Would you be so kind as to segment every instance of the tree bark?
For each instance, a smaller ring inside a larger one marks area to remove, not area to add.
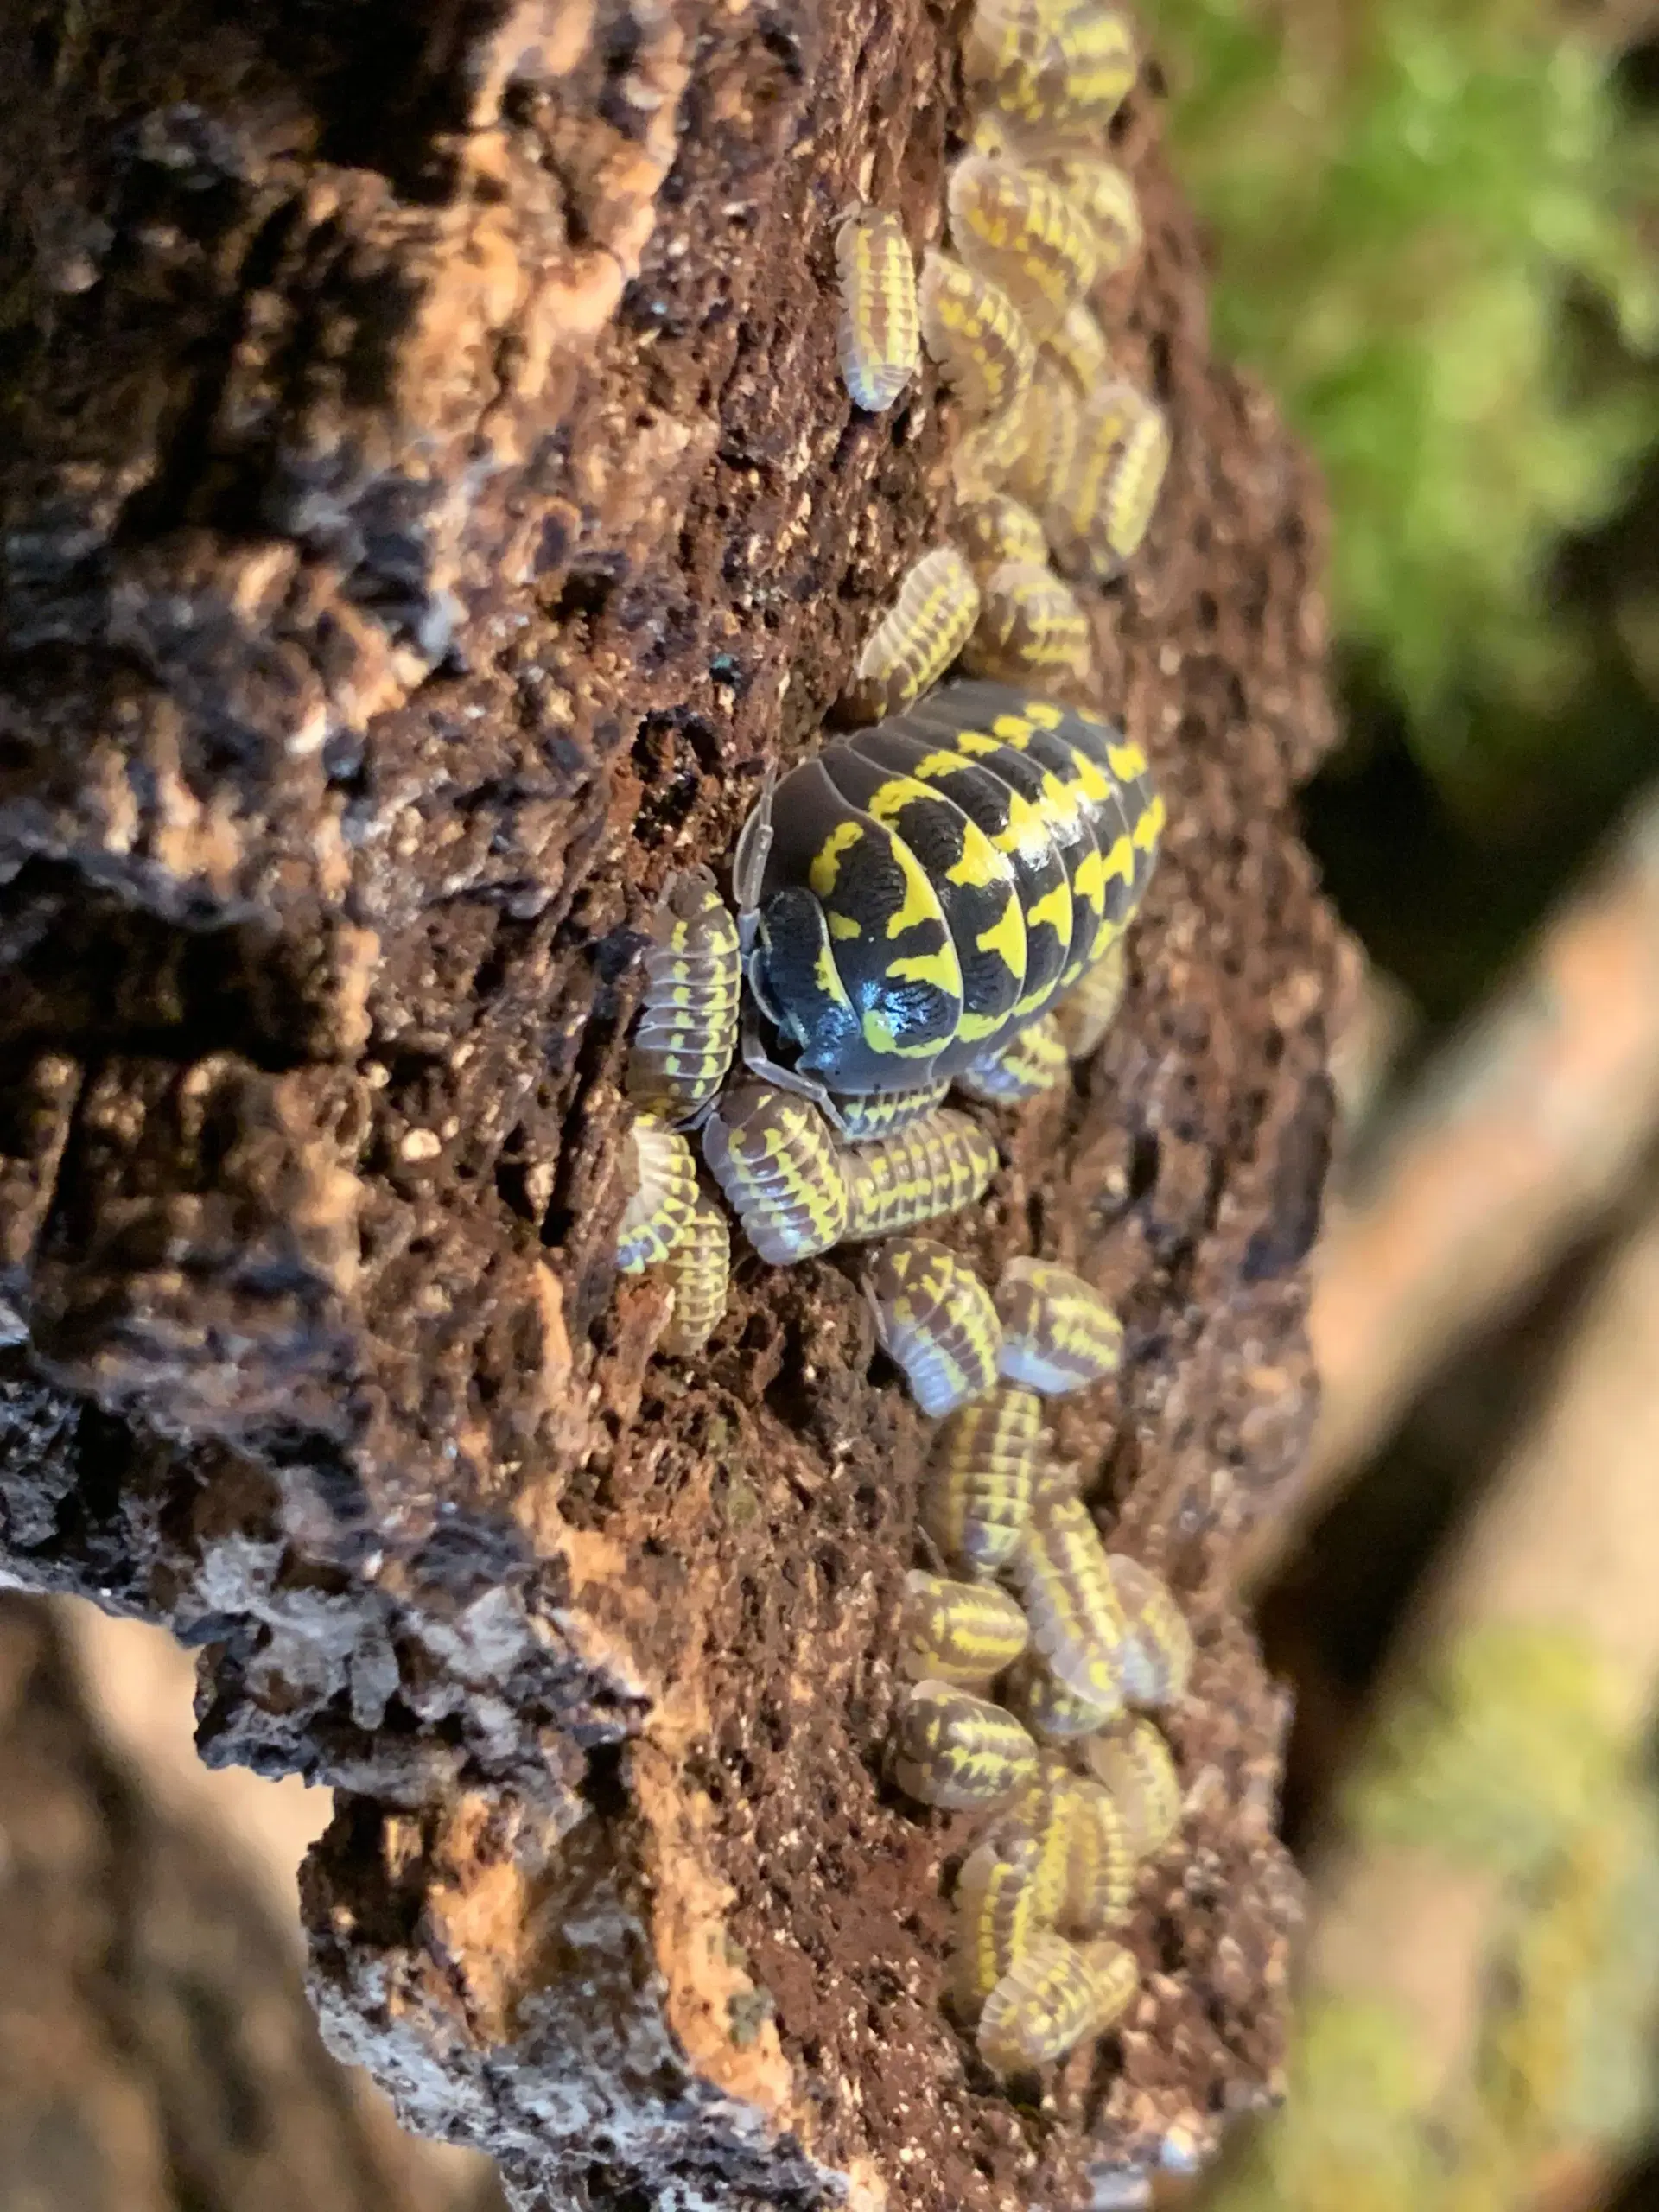
[[[957,1821],[913,1818],[881,1783],[897,1610],[928,1431],[881,1363],[851,1268],[740,1268],[727,1323],[698,1363],[653,1361],[664,1294],[614,1279],[623,1055],[640,924],[672,867],[726,857],[766,763],[807,750],[900,569],[946,525],[950,413],[931,378],[887,419],[851,411],[834,368],[833,220],[860,193],[901,208],[913,244],[941,235],[944,168],[963,130],[959,10],[473,0],[315,11],[170,0],[134,31],[110,0],[63,12],[0,0],[0,54],[20,121],[10,138],[10,593],[0,709],[6,1088],[0,1111],[6,1573],[165,1623],[199,1648],[204,1756],[332,1783],[340,1810],[303,1882],[316,1991],[331,2040],[391,2087],[411,2126],[491,2150],[522,2201],[996,2205],[1071,2200],[1087,2165],[1185,2162],[1276,2081],[1294,1880],[1272,1829],[1283,1706],[1227,1592],[1243,1534],[1295,1479],[1312,1417],[1304,1268],[1325,1170],[1337,935],[1293,824],[1294,791],[1326,741],[1318,491],[1262,396],[1210,361],[1195,231],[1160,162],[1152,69],[1116,128],[1147,222],[1144,264],[1100,296],[1121,365],[1168,407],[1175,457],[1148,546],[1094,607],[1103,702],[1150,753],[1172,811],[1117,1028],[1067,1091],[994,1126],[1005,1167],[982,1211],[944,1232],[988,1269],[1028,1249],[1080,1268],[1121,1304],[1128,1351],[1118,1390],[1062,1409],[1058,1438],[1125,1547],[1169,1575],[1198,1634],[1194,1695],[1171,1726],[1191,1795],[1183,1850],[1153,1871],[1132,1932],[1147,1980],[1122,2034],[1064,2069],[1040,2112],[998,2094],[939,2006]]]

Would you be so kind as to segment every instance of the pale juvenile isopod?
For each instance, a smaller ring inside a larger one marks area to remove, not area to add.
[[[921,1510],[922,1527],[944,1558],[970,1573],[989,1575],[1006,1565],[1020,1539],[1038,1480],[1043,1446],[1041,1401],[1031,1392],[1001,1384],[986,1396],[961,1408],[944,1423],[936,1441]]]
[[[964,63],[969,86],[1009,127],[1016,143],[1032,148],[1065,137],[1092,141],[1104,131],[1135,79],[1136,62],[1128,22],[1117,9],[1095,4],[1055,5],[1055,0],[979,0],[964,40]]]
[[[999,1706],[942,1681],[922,1681],[911,1691],[900,1706],[894,1728],[893,1776],[900,1789],[918,1802],[948,1810],[988,1809],[1004,1804],[1036,1776],[1038,1755],[1034,1743],[1017,1721]]]
[[[1183,1796],[1173,1757],[1162,1736],[1149,1719],[1122,1718],[1084,1744],[1084,1751],[1090,1774],[1109,1792],[1128,1821],[1133,1849],[1138,1858],[1149,1858],[1162,1851],[1178,1832],[1182,1818]]]
[[[980,614],[961,658],[969,674],[1018,685],[1058,686],[1087,683],[1092,666],[1092,637],[1089,617],[1070,586],[1044,565],[1009,562],[982,580]]]
[[[1054,1932],[1039,1932],[1016,1958],[984,2003],[976,2038],[979,2051],[988,2065],[1004,2075],[1027,2072],[1059,2059],[1086,2037],[1103,2032],[1127,2010],[1139,1981],[1133,1955],[1107,1938],[1081,1947]]]
[[[1017,1033],[1007,1045],[987,1060],[975,1063],[957,1078],[957,1086],[969,1096],[987,1103],[1005,1104],[1022,1103],[1057,1088],[1069,1075],[1070,1061],[1052,1015],[1045,1015]]]
[[[1194,1653],[1192,1630],[1166,1584],[1148,1568],[1123,1554],[1109,1554],[1111,1575],[1129,1630],[1122,1661],[1125,1696],[1135,1704],[1157,1707],[1179,1702],[1185,1694]]]
[[[1112,367],[1107,340],[1098,321],[1086,303],[1079,302],[1068,313],[1061,324],[1044,342],[1043,357],[1064,371],[1080,396],[1086,396],[1112,376]]]
[[[1017,451],[1004,474],[1007,490],[1043,518],[1046,543],[1048,511],[1057,498],[1063,498],[1075,467],[1084,403],[1069,377],[1046,353],[1039,360],[1019,413],[1020,435]]]
[[[953,546],[939,546],[921,557],[904,576],[895,604],[878,624],[859,657],[852,683],[838,704],[844,719],[865,725],[896,714],[934,684],[959,654],[977,619],[980,591],[966,563]]]
[[[1039,517],[1020,501],[1007,493],[996,493],[963,505],[958,512],[956,524],[957,541],[982,587],[985,577],[1007,563],[1020,563],[1041,565],[1047,560],[1047,546]]]
[[[730,1233],[724,1210],[700,1192],[686,1231],[668,1255],[667,1277],[674,1299],[670,1323],[660,1341],[661,1351],[677,1357],[691,1357],[703,1349],[725,1313],[730,1274]]]
[[[842,1161],[849,1200],[844,1241],[868,1241],[957,1212],[981,1198],[996,1172],[999,1154],[995,1142],[967,1116],[942,1109],[894,1134],[844,1154]]]
[[[1041,1656],[1028,1651],[1011,1673],[1003,1688],[1002,1700],[1034,1736],[1042,1740],[1065,1742],[1089,1737],[1111,1725],[1116,1708],[1104,1709],[1080,1697],[1058,1681]]]
[[[1120,1663],[1129,1630],[1098,1529],[1080,1498],[1052,1474],[1042,1481],[1007,1572],[1031,1624],[1032,1645],[1065,1687],[1109,1717],[1125,1703]]]
[[[1007,1262],[997,1287],[996,1302],[1005,1332],[1001,1360],[1003,1378],[1047,1395],[1065,1395],[1085,1388],[1116,1373],[1121,1363],[1123,1332],[1121,1323],[1102,1295],[1073,1272],[1044,1261],[1020,1257]]]
[[[1131,1821],[1108,1791],[1091,1777],[1066,1775],[1062,1791],[1067,1849],[1064,1898],[1058,1917],[1062,1927],[1075,1936],[1090,1936],[1122,1924],[1129,1916],[1135,1893],[1137,1859]]]
[[[962,1866],[955,1891],[957,1936],[953,1964],[953,1994],[956,2009],[966,2023],[976,2020],[987,1998],[1041,1930],[1053,1900],[1041,1841],[1032,1833],[1004,1833],[999,1828],[976,1844]]]
[[[1059,324],[1073,302],[1085,296],[1096,276],[1099,253],[1091,227],[1053,181],[1014,162],[969,153],[955,163],[947,187],[952,244],[960,259],[988,277],[1007,295],[1033,336],[1040,339]]]
[[[912,1089],[855,1096],[839,1095],[834,1102],[842,1123],[841,1135],[850,1144],[861,1145],[892,1136],[931,1116],[944,1103],[951,1086],[944,1080]]]
[[[998,492],[1020,459],[1029,435],[1026,412],[1027,397],[970,429],[952,445],[950,459],[952,481],[958,500],[981,501]]]
[[[1069,1058],[1075,1061],[1088,1057],[1100,1044],[1121,1008],[1126,982],[1126,945],[1120,937],[1084,973],[1074,988],[1056,1003],[1052,1014]]]
[[[756,1253],[772,1264],[787,1264],[823,1251],[840,1242],[846,1225],[848,1198],[835,1141],[827,1123],[806,1098],[761,1084],[745,1084],[721,1096],[702,1130],[703,1155]]]
[[[715,1096],[729,1071],[736,1043],[741,987],[741,964],[736,923],[706,868],[698,866],[675,877],[646,927],[650,943],[644,957],[645,988],[628,1059],[625,1085],[632,1102],[671,1124],[694,1121]]]
[[[1160,489],[1171,451],[1167,425],[1155,404],[1125,382],[1116,381],[1100,388],[1082,405],[1069,477],[1053,483],[1042,512],[1057,562],[1067,574],[1105,580],[1116,575],[1142,543]]]
[[[938,1420],[990,1390],[995,1383],[1001,1333],[990,1294],[967,1264],[938,1243],[922,1238],[895,1238],[880,1249],[868,1278],[869,1292],[881,1346],[902,1370],[922,1413]]]
[[[856,406],[878,413],[890,406],[913,377],[919,364],[919,324],[914,264],[899,215],[892,211],[861,206],[851,210],[837,229],[836,245],[840,299],[838,349],[842,381]]]
[[[667,1258],[689,1229],[698,1198],[694,1159],[685,1138],[650,1113],[638,1114],[626,1141],[626,1156],[636,1183],[619,1224],[616,1265],[623,1274],[636,1274]]]
[[[1013,1599],[990,1585],[962,1582],[917,1569],[909,1573],[900,1630],[900,1664],[913,1679],[933,1679],[969,1687],[982,1687],[1019,1658],[1029,1637],[1025,1617]]]
[[[918,299],[923,340],[963,410],[977,420],[1000,415],[1021,401],[1034,365],[1035,346],[1010,299],[996,283],[950,255],[931,249],[925,253]]]
[[[1098,276],[1109,276],[1128,267],[1141,253],[1144,240],[1143,225],[1137,197],[1129,177],[1113,163],[1084,151],[1052,154],[1040,163],[1046,173],[1057,183],[1089,226],[1096,239],[1099,257]]]

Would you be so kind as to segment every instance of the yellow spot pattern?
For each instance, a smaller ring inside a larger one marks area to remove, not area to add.
[[[683,1358],[694,1356],[703,1349],[726,1311],[730,1271],[730,1233],[725,1211],[709,1198],[699,1192],[686,1232],[668,1256],[667,1278],[674,1297],[670,1325],[659,1342],[660,1351]]]
[[[774,1264],[788,1264],[831,1248],[842,1239],[847,1221],[848,1193],[829,1125],[807,1099],[764,1084],[741,1085],[721,1097],[702,1135],[704,1158],[759,1256]]]
[[[1035,346],[1012,301],[995,282],[950,255],[930,250],[925,257],[919,302],[924,342],[964,412],[976,421],[999,416],[1021,404],[1035,362]]]
[[[1080,1499],[1052,1477],[1040,1487],[1007,1571],[1032,1625],[1033,1643],[1067,1688],[1109,1713],[1125,1702],[1120,1666],[1129,1628],[1097,1529]]]
[[[990,1295],[971,1268],[938,1243],[918,1237],[896,1237],[881,1248],[868,1282],[881,1345],[899,1366],[923,1414],[938,1420],[975,1398],[986,1395],[995,1385],[1001,1334]]]
[[[619,1224],[616,1263],[620,1273],[635,1274],[667,1258],[690,1230],[697,1200],[695,1161],[686,1138],[650,1113],[638,1115],[628,1137],[626,1158],[636,1184]]]
[[[1004,1567],[1018,1546],[1034,1496],[1040,1460],[1043,1407],[1035,1393],[1001,1384],[989,1395],[962,1408],[944,1423],[936,1441],[922,1505],[922,1525],[944,1558],[970,1572],[987,1574]]]
[[[861,652],[853,682],[839,703],[845,716],[861,722],[874,722],[896,713],[937,682],[957,655],[973,627],[978,612],[979,589],[965,561],[954,547],[941,545],[921,557],[905,575],[894,606],[879,624]]]
[[[900,1660],[905,1671],[915,1679],[934,1679],[971,1688],[984,1686],[1020,1656],[1028,1639],[1027,1624],[1016,1602],[992,1586],[963,1582],[916,1570],[908,1575],[901,1633]]]
[[[1005,1331],[1001,1368],[1005,1379],[1048,1395],[1066,1395],[1090,1386],[1116,1372],[1121,1362],[1123,1330],[1109,1305],[1090,1284],[1064,1267],[1018,1256],[1007,1263],[997,1287],[996,1302]]]
[[[998,1158],[996,1145],[969,1117],[944,1109],[904,1129],[844,1155],[842,1164],[849,1202],[845,1241],[868,1241],[947,1217],[979,1200],[996,1172]]]
[[[1086,683],[1091,671],[1091,634],[1086,613],[1068,584],[1043,564],[1014,562],[1000,566],[982,580],[981,614],[963,655],[963,665],[974,676],[1014,683],[1050,680]],[[1101,781],[1099,797],[1104,797],[1106,787]]]
[[[1040,339],[1060,324],[1071,306],[1085,295],[1096,275],[1099,255],[1091,229],[1057,184],[1014,162],[969,153],[953,167],[947,190],[952,244],[963,261],[999,285],[1011,300],[1033,336]]]
[[[1001,1707],[959,1688],[938,1681],[923,1681],[906,1697],[897,1720],[893,1776],[906,1793],[919,1802],[945,1809],[988,1808],[1005,1802],[1036,1775],[1037,1748],[1026,1731]]]
[[[836,247],[840,296],[838,349],[842,380],[855,405],[872,412],[881,412],[894,402],[914,375],[919,362],[919,325],[914,264],[898,213],[866,207],[854,210],[840,226]]]

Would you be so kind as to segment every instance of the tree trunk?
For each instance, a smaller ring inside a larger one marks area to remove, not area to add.
[[[391,2087],[410,2126],[490,2149],[525,2202],[875,2202],[969,2208],[1071,2201],[1084,2165],[1184,2162],[1275,2082],[1293,1880],[1271,1825],[1284,1709],[1226,1592],[1243,1534],[1295,1478],[1312,1414],[1302,1262],[1319,1216],[1338,938],[1293,825],[1293,790],[1325,744],[1317,491],[1262,398],[1208,359],[1198,244],[1158,153],[1152,70],[1117,126],[1147,221],[1145,263],[1101,296],[1120,362],[1168,406],[1175,458],[1147,547],[1095,607],[1103,702],[1149,751],[1172,813],[1116,1029],[1061,1096],[995,1118],[1005,1166],[983,1210],[944,1233],[987,1268],[1029,1249],[1081,1268],[1119,1301],[1128,1334],[1120,1389],[1063,1407],[1058,1433],[1128,1548],[1170,1576],[1198,1633],[1194,1695],[1171,1727],[1191,1794],[1183,1849],[1151,1874],[1131,1936],[1148,1976],[1123,2031],[1064,2069],[1041,2112],[1001,2096],[939,2006],[957,1820],[914,1818],[880,1782],[896,1620],[928,1430],[880,1360],[851,1268],[741,1267],[727,1323],[696,1363],[652,1361],[664,1294],[615,1279],[624,1053],[639,925],[672,867],[727,856],[766,763],[805,751],[903,565],[942,533],[949,414],[932,382],[887,418],[852,412],[835,372],[833,220],[860,193],[901,208],[913,244],[940,235],[944,166],[961,132],[960,9],[560,0],[368,0],[327,11],[175,0],[147,11],[0,3],[0,57],[10,87],[10,595],[0,709],[6,1090],[0,1109],[0,1292],[15,1316],[5,1375],[4,1561],[11,1578],[163,1621],[200,1649],[204,1755],[332,1782],[340,1808],[304,1882],[316,1990],[330,2039]]]

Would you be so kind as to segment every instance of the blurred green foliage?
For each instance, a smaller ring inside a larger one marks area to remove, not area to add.
[[[1215,334],[1218,347],[1260,372],[1323,462],[1336,512],[1334,597],[1338,634],[1404,708],[1420,757],[1438,774],[1510,721],[1470,702],[1547,715],[1583,677],[1587,642],[1544,602],[1549,561],[1561,534],[1590,526],[1615,507],[1641,454],[1659,443],[1659,386],[1643,359],[1659,330],[1659,262],[1639,224],[1656,206],[1659,135],[1621,99],[1612,53],[1534,0],[1162,0],[1148,12],[1173,87],[1174,157],[1216,245]]]

